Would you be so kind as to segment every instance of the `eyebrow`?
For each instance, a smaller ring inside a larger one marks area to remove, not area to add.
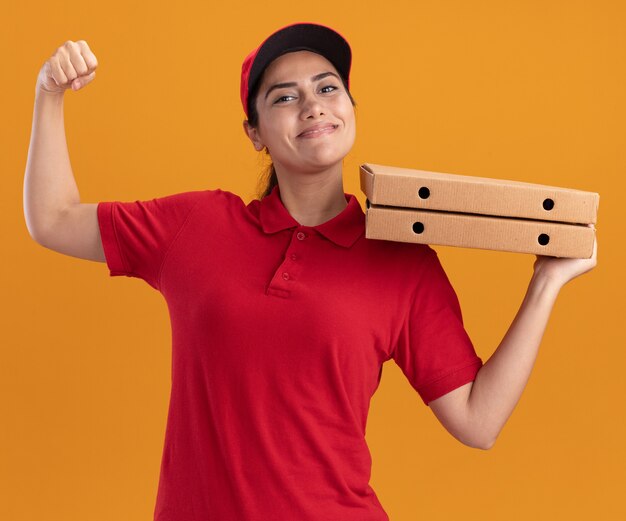
[[[281,88],[293,87],[297,86],[297,82],[287,82],[283,83],[279,83],[272,86],[268,89],[265,95],[265,100],[273,90]],[[329,72],[324,72],[311,77],[311,81],[314,82],[322,79],[328,76],[333,76],[337,78],[340,82],[342,80],[335,73],[328,71]]]

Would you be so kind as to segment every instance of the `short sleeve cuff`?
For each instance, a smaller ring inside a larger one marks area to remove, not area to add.
[[[115,232],[113,216],[113,202],[99,202],[97,208],[97,214],[102,244],[107,265],[110,271],[110,276],[121,275],[125,275],[129,272],[125,267]]]
[[[444,395],[453,390],[474,380],[483,363],[481,359],[478,358],[469,364],[464,365],[440,378],[418,389],[419,394],[426,405],[431,401]]]

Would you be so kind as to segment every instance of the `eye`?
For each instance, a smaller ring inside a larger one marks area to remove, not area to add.
[[[337,90],[337,87],[334,85],[328,85],[324,87],[320,90],[324,91],[324,89],[328,89],[329,88],[335,90]],[[325,91],[328,92],[333,92],[331,91]]]
[[[286,98],[293,98],[294,96],[285,95],[280,97],[274,102],[275,104],[283,101],[280,100],[284,100]]]

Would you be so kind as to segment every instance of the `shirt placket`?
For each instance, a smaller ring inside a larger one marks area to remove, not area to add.
[[[309,247],[313,234],[313,230],[308,227],[299,226],[293,230],[291,240],[288,247],[285,252],[282,263],[278,267],[274,273],[266,289],[266,294],[286,298],[290,296],[295,284],[299,283],[302,272],[303,262],[306,257],[306,252]]]

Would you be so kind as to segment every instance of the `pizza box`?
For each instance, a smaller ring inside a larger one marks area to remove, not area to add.
[[[508,180],[435,172],[367,163],[360,165],[360,185],[371,204],[398,207],[438,210],[474,214],[513,217],[570,223],[596,224],[599,201],[599,194],[587,191]]]

